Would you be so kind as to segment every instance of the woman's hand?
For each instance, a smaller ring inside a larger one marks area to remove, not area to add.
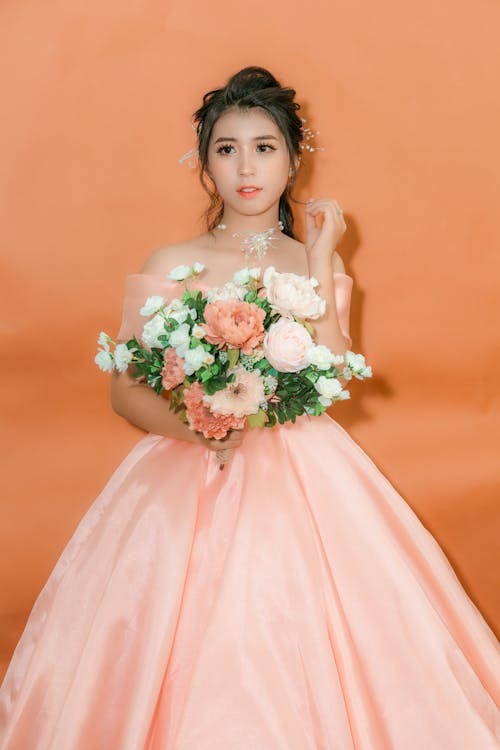
[[[234,449],[240,445],[244,437],[244,429],[233,429],[228,431],[227,435],[223,438],[219,439],[210,439],[206,438],[200,433],[195,433],[197,438],[200,443],[211,450],[216,452],[217,457],[220,469],[231,459]]]
[[[346,224],[343,217],[342,210],[338,202],[333,199],[309,199],[306,209],[306,251],[310,263],[328,263],[332,261],[333,254],[339,241],[346,230]],[[320,213],[323,217],[322,227],[317,227],[316,218]]]

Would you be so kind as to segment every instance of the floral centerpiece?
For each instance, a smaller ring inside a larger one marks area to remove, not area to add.
[[[261,268],[245,268],[235,273],[232,279],[221,286],[204,291],[189,288],[189,281],[203,272],[204,264],[196,263],[192,266],[176,266],[167,275],[168,279],[184,284],[183,295],[168,302],[161,296],[148,296],[140,312],[147,320],[139,337],[117,344],[102,330],[98,339],[99,350],[94,360],[101,370],[124,372],[133,363],[133,377],[141,378],[158,393],[167,396],[171,407],[188,426],[208,438],[223,438],[233,429],[269,427],[291,421],[304,414],[319,416],[336,401],[351,398],[339,378],[362,380],[372,375],[371,367],[366,365],[364,356],[348,350],[345,355],[335,354],[326,346],[313,342],[314,328],[309,321],[321,317],[325,311],[325,301],[315,292],[318,280],[290,273],[279,273],[270,265],[261,275]]]

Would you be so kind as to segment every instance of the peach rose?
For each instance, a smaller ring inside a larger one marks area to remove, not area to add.
[[[205,338],[209,343],[216,344],[221,348],[226,345],[232,348],[239,348],[246,354],[251,354],[254,347],[261,343],[265,333],[263,323],[266,314],[264,310],[256,305],[245,301],[229,300],[218,300],[206,305],[204,312],[205,322],[202,326],[205,332]]]
[[[309,363],[306,353],[314,343],[309,333],[303,325],[282,317],[278,322],[271,325],[266,334],[263,343],[263,348],[265,356],[272,366],[279,372],[297,372],[307,367]]]

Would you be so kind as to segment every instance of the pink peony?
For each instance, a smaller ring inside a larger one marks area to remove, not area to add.
[[[264,338],[263,347],[265,356],[272,366],[279,372],[296,372],[305,368],[310,364],[306,356],[307,349],[315,345],[309,333],[303,325],[282,317],[278,322],[271,325]]]
[[[317,319],[325,313],[326,303],[313,289],[319,284],[316,279],[285,272],[278,272],[271,266],[266,268],[263,277],[263,284],[267,291],[267,298],[273,309],[277,311],[283,316],[290,318],[294,317]]]
[[[246,423],[245,418],[237,418],[231,415],[214,415],[202,400],[205,393],[202,386],[197,380],[191,384],[190,388],[184,391],[184,402],[190,429],[202,432],[205,438],[214,438],[219,439],[225,437],[229,430],[234,429],[243,429]]]
[[[235,373],[235,379],[227,384],[226,388],[218,391],[212,395],[204,395],[204,401],[214,413],[226,415],[232,414],[237,417],[257,413],[260,403],[265,400],[264,385],[260,372],[247,370],[241,366],[236,366],[229,371]]]
[[[164,357],[164,365],[161,372],[162,382],[163,386],[166,390],[170,390],[184,381],[185,373],[183,366],[183,360],[172,347],[165,350]]]
[[[266,314],[264,310],[256,305],[245,301],[229,300],[218,300],[206,305],[204,312],[205,322],[202,326],[205,332],[205,337],[208,342],[219,345],[219,349],[226,345],[232,348],[239,348],[246,354],[251,354],[253,349],[262,341],[265,333],[263,323]]]

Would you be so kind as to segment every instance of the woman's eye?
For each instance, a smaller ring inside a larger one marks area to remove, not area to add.
[[[230,153],[230,149],[234,147],[231,145],[223,145],[218,148],[216,153],[220,153],[226,155]],[[257,147],[259,149],[263,148],[265,149],[276,150],[273,145],[264,143],[260,143]],[[261,151],[261,153],[266,153],[266,151]]]

